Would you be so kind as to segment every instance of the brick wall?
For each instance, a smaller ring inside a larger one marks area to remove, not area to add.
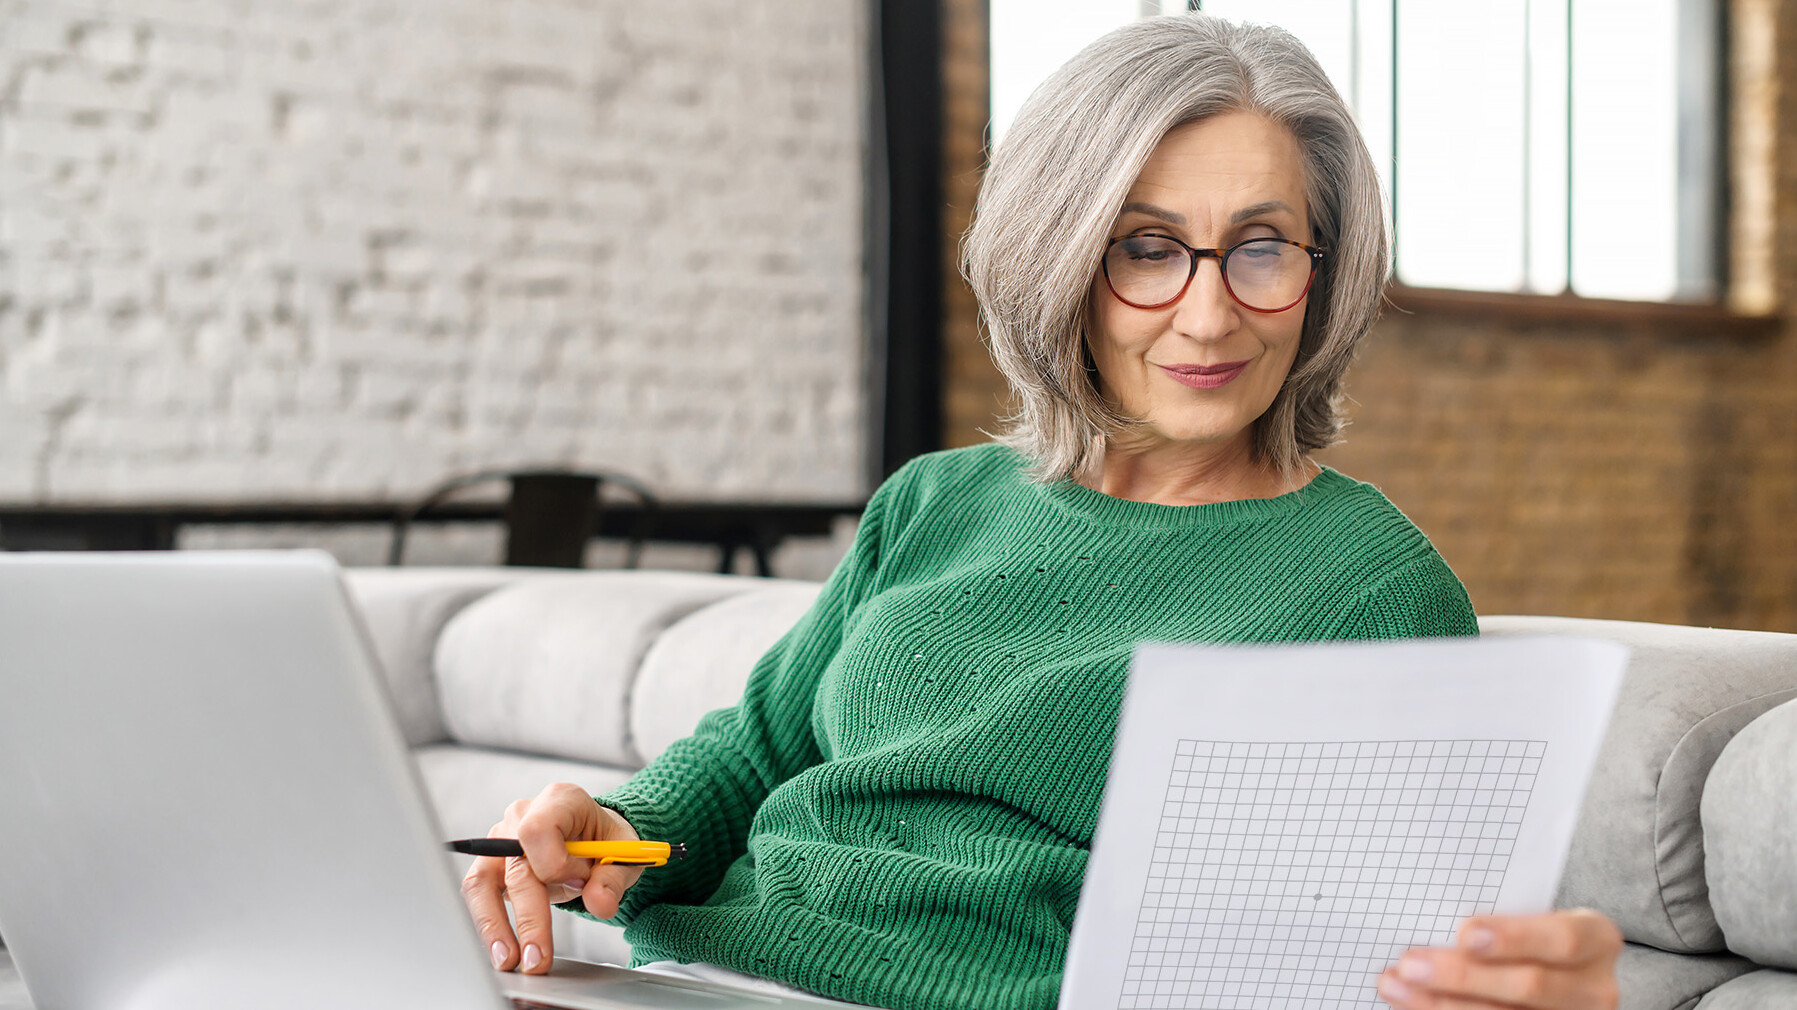
[[[1369,338],[1349,377],[1353,421],[1344,444],[1321,455],[1326,463],[1377,484],[1427,532],[1466,584],[1481,613],[1542,613],[1766,628],[1797,625],[1797,598],[1748,600],[1753,536],[1742,493],[1772,474],[1742,460],[1738,442],[1751,412],[1740,386],[1750,363],[1768,353],[1762,341],[1652,324],[1534,323],[1437,314],[1389,315]]]
[[[1389,313],[1369,337],[1348,379],[1353,422],[1343,445],[1322,455],[1325,462],[1382,487],[1431,537],[1466,583],[1480,613],[1541,613],[1797,631],[1797,278],[1797,0],[1732,0],[1733,268],[1731,303],[1739,310],[1783,314],[1773,332],[1754,337],[1686,320],[1552,318],[1541,313],[1477,314],[1445,310]],[[990,397],[990,368],[976,362],[949,376],[951,405]],[[950,437],[974,442],[987,416],[956,419]]]
[[[863,491],[861,179],[865,44],[861,5],[834,0],[693,0],[678,6],[610,0],[0,0],[0,501],[409,497],[452,471],[526,462],[601,464],[637,474],[670,498],[843,499]]]
[[[944,212],[943,365],[944,369],[943,428],[945,446],[956,447],[980,443],[1009,409],[1009,389],[992,361],[977,323],[977,302],[960,276],[958,264],[960,241],[969,224],[986,158],[986,130],[990,117],[988,58],[988,5],[986,0],[942,0],[944,35]]]

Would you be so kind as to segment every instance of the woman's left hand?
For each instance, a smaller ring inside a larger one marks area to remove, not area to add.
[[[1490,1010],[1516,1008],[1547,1010],[1613,1010],[1619,1002],[1615,966],[1624,941],[1619,929],[1608,918],[1589,910],[1568,910],[1537,916],[1486,916],[1463,921],[1454,947],[1412,949],[1380,976],[1378,990],[1381,997],[1398,1010]]]

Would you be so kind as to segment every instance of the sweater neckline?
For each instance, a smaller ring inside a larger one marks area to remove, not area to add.
[[[1272,498],[1256,498],[1183,506],[1133,501],[1105,494],[1068,479],[1048,486],[1044,489],[1047,499],[1057,507],[1102,524],[1141,528],[1182,528],[1264,520],[1307,508],[1356,486],[1358,482],[1324,465],[1318,475],[1302,487]]]

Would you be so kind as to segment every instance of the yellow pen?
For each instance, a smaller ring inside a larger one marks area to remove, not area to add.
[[[686,850],[685,844],[656,841],[570,841],[565,843],[567,851],[574,857],[593,859],[602,864],[660,866],[670,861],[684,858]],[[520,857],[525,853],[516,839],[491,838],[451,840],[446,845],[450,851],[479,856]]]

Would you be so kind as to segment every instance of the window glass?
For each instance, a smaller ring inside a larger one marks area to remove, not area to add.
[[[1028,94],[1050,74],[1092,40],[1142,14],[1141,0],[989,0],[992,139],[998,141]]]

